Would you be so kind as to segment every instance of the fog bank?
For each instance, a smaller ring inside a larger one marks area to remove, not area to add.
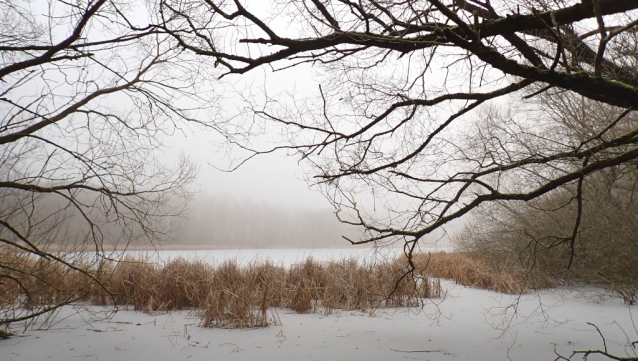
[[[347,247],[351,244],[342,238],[342,234],[357,240],[358,233],[354,230],[338,221],[331,210],[301,207],[292,207],[265,201],[258,201],[218,195],[200,194],[190,203],[187,218],[173,220],[172,240],[166,245],[173,247],[181,245],[220,248],[314,248]]]

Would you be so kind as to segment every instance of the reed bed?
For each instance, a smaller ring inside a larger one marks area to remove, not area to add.
[[[417,272],[427,277],[449,279],[460,285],[489,290],[502,293],[513,294],[519,293],[527,291],[528,287],[524,270],[513,267],[502,267],[498,268],[491,266],[484,260],[465,252],[454,252],[450,253],[442,252],[434,252],[436,253],[418,254],[414,255],[412,259]],[[407,260],[404,255],[402,262],[407,264]]]
[[[146,312],[191,309],[200,316],[202,326],[232,328],[259,327],[278,322],[273,310],[283,308],[291,309],[299,313],[316,312],[330,313],[334,310],[363,310],[381,307],[397,307],[416,306],[425,298],[440,297],[441,292],[440,283],[436,280],[406,275],[396,262],[366,264],[354,259],[320,263],[310,258],[289,268],[273,264],[268,261],[254,262],[242,268],[236,261],[228,260],[215,267],[200,261],[188,261],[178,258],[162,266],[152,265],[132,259],[126,259],[116,266],[110,281],[110,291],[115,295],[114,304]]]
[[[114,267],[106,262],[97,262],[77,261],[64,264],[50,257],[44,257],[36,258],[28,254],[16,252],[6,247],[0,247],[0,313],[0,321],[6,317],[6,311],[13,309],[31,310],[43,308],[42,306],[66,303],[82,300],[88,300],[99,295],[100,284],[107,281]]]
[[[199,316],[202,326],[231,328],[260,327],[279,322],[275,310],[290,309],[300,313],[317,312],[329,314],[335,310],[370,310],[380,307],[408,307],[420,305],[425,298],[441,297],[440,279],[425,272],[407,272],[407,266],[399,260],[375,262],[353,259],[319,262],[309,258],[288,268],[268,261],[256,261],[244,266],[231,259],[215,266],[200,260],[175,259],[163,264],[148,263],[145,259],[128,257],[118,261],[100,259],[89,261],[76,261],[70,267],[54,260],[30,256],[0,249],[0,310],[4,319],[13,310],[41,310],[54,305],[76,302],[131,308],[145,312],[161,312],[186,309]]]

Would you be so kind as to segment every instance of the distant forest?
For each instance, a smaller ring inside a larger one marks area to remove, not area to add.
[[[173,219],[172,241],[167,246],[188,245],[200,245],[208,247],[233,248],[281,248],[286,247],[317,248],[346,247],[350,245],[341,235],[348,235],[356,239],[358,234],[339,222],[330,209],[291,208],[260,201],[232,198],[220,195],[200,195],[190,203],[186,218]]]

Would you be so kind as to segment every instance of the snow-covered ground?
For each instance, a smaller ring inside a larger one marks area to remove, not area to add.
[[[152,315],[130,311],[120,311],[111,320],[93,321],[74,313],[70,307],[63,310],[56,323],[46,330],[12,328],[17,335],[7,340],[0,340],[0,361],[22,360],[151,360],[276,360],[280,361],[307,360],[440,360],[552,360],[556,358],[554,350],[567,357],[573,350],[602,349],[603,343],[596,329],[586,322],[595,324],[606,338],[609,351],[618,355],[636,355],[638,351],[628,346],[629,342],[638,340],[638,333],[631,319],[638,321],[638,311],[625,305],[618,299],[605,299],[572,291],[554,291],[522,296],[517,308],[518,316],[512,317],[514,297],[445,283],[448,290],[445,299],[426,304],[423,310],[393,309],[376,310],[372,315],[368,312],[339,312],[326,316],[319,314],[296,314],[287,310],[279,310],[276,315],[282,324],[260,329],[208,329],[199,327],[197,318],[186,311]],[[606,359],[591,355],[589,360]],[[103,310],[94,306],[93,311]]]

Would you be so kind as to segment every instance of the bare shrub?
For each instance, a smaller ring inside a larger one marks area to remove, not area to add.
[[[509,272],[523,272],[528,283],[533,287],[593,285],[603,287],[615,293],[627,303],[634,303],[638,295],[638,249],[635,242],[635,236],[638,232],[638,216],[633,199],[631,187],[636,178],[635,171],[618,169],[615,175],[605,171],[583,183],[581,192],[586,195],[580,207],[573,201],[577,192],[575,187],[568,187],[552,193],[531,205],[522,203],[514,205],[496,205],[482,209],[474,214],[474,220],[459,237],[459,247],[492,267]],[[574,231],[573,215],[581,212],[578,230]]]

